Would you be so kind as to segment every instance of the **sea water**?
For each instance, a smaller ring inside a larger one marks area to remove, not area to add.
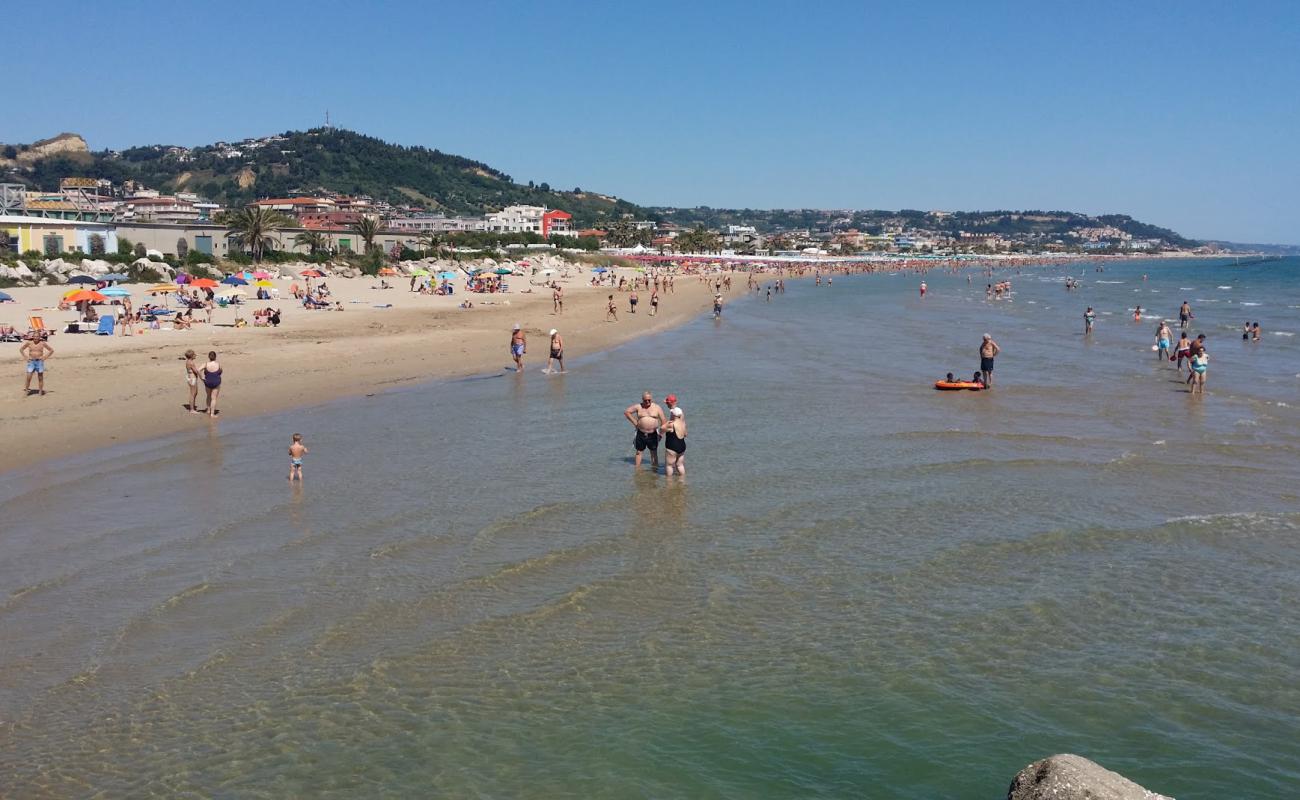
[[[1300,789],[1300,341],[1300,264],[1295,260],[1239,268],[1228,262],[1142,262],[997,271],[1014,284],[1011,299],[987,301],[982,274],[929,272],[924,300],[914,273],[837,277],[832,287],[796,280],[770,303],[736,290],[724,314],[571,363],[568,376],[502,372],[245,420],[54,462],[0,478],[0,793],[14,797],[998,797],[1022,765],[1054,752],[1076,752],[1178,798],[1293,798]],[[632,428],[621,414],[643,391],[678,394],[690,426],[685,480],[632,470]],[[1157,315],[1175,319],[1186,298],[1211,355],[1207,395],[1192,398],[1173,367],[1151,353]],[[984,331],[1001,344],[993,392],[948,394],[930,388],[945,372],[970,375]],[[286,485],[290,433],[302,431],[311,449],[302,488]],[[1263,323],[1264,342],[1241,342],[1244,321]],[[1082,336],[1086,305],[1100,312],[1094,334]]]

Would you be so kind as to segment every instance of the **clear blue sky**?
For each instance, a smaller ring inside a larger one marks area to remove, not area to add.
[[[13,3],[4,12],[6,30],[22,32],[6,55],[0,141],[26,142],[65,130],[82,133],[94,149],[156,143],[193,145],[320,125],[327,107],[336,124],[402,144],[422,144],[485,161],[520,179],[610,192],[640,203],[689,206],[961,209],[1034,208],[1127,213],[1194,237],[1300,244],[1300,2],[830,2],[474,2],[150,3],[124,2]]]

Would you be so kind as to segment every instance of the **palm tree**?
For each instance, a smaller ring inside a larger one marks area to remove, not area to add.
[[[260,263],[263,253],[275,242],[275,234],[281,230],[294,224],[293,220],[282,213],[259,206],[252,206],[229,212],[221,218],[221,222],[228,230],[232,241],[241,246],[249,248],[254,261]]]
[[[352,226],[352,230],[361,237],[365,245],[364,252],[369,253],[373,246],[374,239],[383,228],[384,224],[380,219],[370,216],[363,216]]]
[[[436,255],[441,248],[442,240],[438,234],[431,232],[423,232],[419,234],[417,241],[423,253],[431,251]]]
[[[308,247],[311,254],[314,255],[325,250],[328,246],[328,242],[326,237],[321,231],[305,231],[296,235],[294,240],[295,246],[303,246]]]

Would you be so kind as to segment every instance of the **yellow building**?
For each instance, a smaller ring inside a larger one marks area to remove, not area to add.
[[[98,235],[102,238],[105,253],[117,252],[117,234],[113,224],[3,214],[0,218],[0,229],[8,232],[10,239],[10,251],[18,253],[37,251],[43,254],[69,252],[91,253],[91,236]]]

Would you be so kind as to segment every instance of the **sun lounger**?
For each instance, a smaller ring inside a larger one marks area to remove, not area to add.
[[[100,318],[96,334],[113,336],[115,324],[115,318],[107,315]]]
[[[55,333],[51,331],[47,328],[42,316],[33,315],[29,317],[29,332],[34,333],[38,333],[51,336]]]

